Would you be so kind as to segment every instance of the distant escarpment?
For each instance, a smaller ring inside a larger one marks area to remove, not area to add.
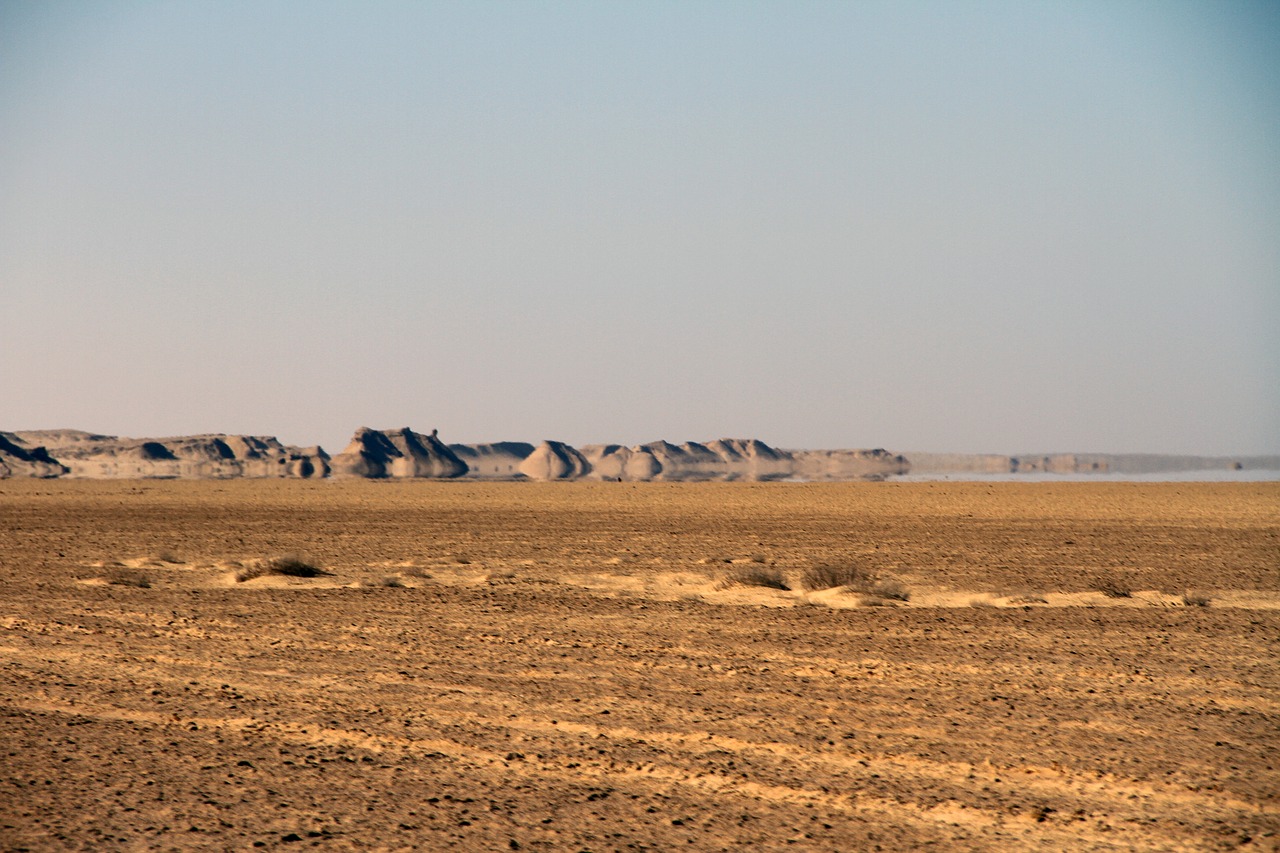
[[[562,441],[548,440],[536,445],[523,442],[503,442],[479,444],[444,444],[434,430],[426,436],[407,428],[382,431],[360,428],[346,449],[331,460],[333,477],[387,478],[391,477],[487,479],[645,481],[811,479],[879,479],[910,470],[906,459],[883,450],[799,451],[778,450],[756,439],[720,439],[703,444],[692,442],[676,445],[662,440],[632,447],[607,443],[576,448]]]
[[[1130,475],[1171,474],[1217,471],[1280,471],[1280,456],[1250,456],[1228,457],[1145,454],[1043,453],[1013,455],[910,452],[911,473],[921,475],[1083,474],[1107,474]]]
[[[662,440],[628,448],[617,445],[592,445],[583,448],[583,454],[590,464],[592,476],[598,479],[615,480],[739,480],[785,479],[795,473],[794,459],[790,453],[777,450],[755,439],[719,439],[707,443],[687,442],[678,446]]]
[[[574,447],[561,441],[444,444],[436,430],[421,434],[410,428],[379,430],[360,427],[342,452],[331,458],[321,447],[289,447],[273,437],[213,434],[159,438],[128,438],[67,429],[0,432],[0,478],[317,478],[518,480],[679,481],[786,480],[809,481],[881,480],[907,474],[925,478],[1042,475],[1159,475],[1200,472],[1280,472],[1280,456],[1203,457],[1144,454],[1099,454],[1065,453],[1008,455],[913,452],[901,454],[882,449],[780,450],[757,439],[725,439],[677,444],[662,440],[637,445],[595,444]]]
[[[518,469],[521,474],[532,479],[543,480],[576,479],[584,476],[590,471],[590,465],[578,450],[562,442],[556,441],[544,441],[521,463]]]
[[[463,476],[469,468],[449,447],[440,441],[435,430],[428,435],[422,435],[406,427],[401,429],[378,431],[363,427],[357,431],[345,450],[331,459],[331,474],[340,477],[386,478],[451,478]]]
[[[0,467],[9,469],[9,474],[0,469],[0,476],[64,476],[93,479],[172,478],[209,479],[238,478],[325,477],[329,472],[329,458],[321,448],[286,446],[273,437],[215,434],[159,438],[128,438],[71,430],[41,430],[0,433]],[[36,461],[24,469],[23,454]]]
[[[476,444],[449,444],[449,448],[467,467],[466,476],[470,478],[491,479],[510,479],[520,476],[519,465],[535,451],[535,445],[523,442],[496,442]]]
[[[125,438],[72,430],[0,432],[0,477],[155,478],[312,477],[385,479],[392,478],[644,481],[805,479],[810,480],[881,479],[910,470],[907,459],[884,450],[780,450],[756,439],[723,438],[703,443],[658,441],[632,446],[601,444],[576,448],[560,441],[445,444],[434,429],[427,435],[408,428],[382,430],[360,427],[344,450],[331,458],[321,447],[301,448],[283,445],[277,439],[219,434],[162,438]]]
[[[17,434],[0,432],[0,478],[19,477],[52,478],[60,476],[68,472],[68,468],[50,456],[46,446],[31,446]]]

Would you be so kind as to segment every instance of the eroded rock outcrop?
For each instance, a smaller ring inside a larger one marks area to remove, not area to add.
[[[9,433],[27,446],[38,445],[70,477],[100,479],[138,478],[190,478],[195,479],[307,477],[324,477],[329,471],[327,454],[319,447],[301,448],[284,445],[273,437],[215,434],[161,438],[133,438],[105,435],[76,430],[43,430]]]
[[[0,478],[18,477],[49,478],[63,476],[69,469],[50,456],[45,446],[30,446],[16,434],[0,432]]]
[[[776,449],[757,439],[728,439],[677,444],[662,440],[629,447],[615,444],[589,445],[579,449],[559,441],[444,445],[435,431],[424,435],[407,428],[380,431],[361,426],[343,451],[332,458],[321,448],[286,446],[273,437],[217,434],[155,438],[127,438],[73,430],[0,432],[0,477],[159,478],[305,477],[534,479],[539,480],[590,479],[632,481],[816,479],[879,479],[911,470],[906,458],[881,450],[790,451]],[[1017,460],[1020,466],[1050,465],[1048,456],[1043,460]],[[1000,457],[1007,471],[1011,457]]]
[[[449,449],[467,465],[466,477],[484,479],[510,479],[520,476],[519,465],[534,452],[536,446],[523,442],[496,442],[477,444],[449,444]]]
[[[793,461],[793,476],[805,480],[844,480],[867,479],[877,480],[910,472],[912,467],[906,457],[879,448],[868,450],[805,450],[789,451]]]
[[[360,427],[345,450],[332,458],[330,465],[333,476],[375,478],[453,478],[463,476],[467,471],[467,465],[446,445],[440,441],[435,430],[428,435],[419,434],[407,427],[396,430],[377,431],[366,427]]]
[[[545,441],[519,464],[519,472],[530,479],[545,480],[575,479],[586,475],[590,470],[590,465],[578,450],[562,442],[556,441]]]
[[[632,447],[617,445],[591,445],[583,448],[581,452],[591,466],[590,476],[599,479],[633,481],[660,480],[692,480],[777,479],[792,476],[795,468],[793,455],[754,439],[719,439],[708,443],[688,442],[678,445],[662,440]]]

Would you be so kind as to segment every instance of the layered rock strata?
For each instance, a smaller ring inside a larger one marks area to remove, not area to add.
[[[302,448],[284,445],[274,437],[216,434],[159,438],[130,438],[97,434],[76,430],[41,430],[4,433],[10,443],[42,453],[45,460],[63,469],[60,473],[70,477],[98,479],[171,478],[211,479],[238,478],[325,477],[329,472],[329,457],[320,447]],[[25,476],[59,476],[55,474],[29,474]]]
[[[449,447],[439,440],[436,429],[426,436],[407,428],[379,431],[361,426],[357,431],[346,448],[331,459],[331,475],[339,477],[388,478],[451,478],[463,476],[469,468]]]
[[[755,439],[719,439],[705,443],[689,442],[678,445],[662,440],[629,447],[613,444],[586,446],[580,449],[558,441],[445,445],[435,430],[425,435],[408,428],[382,430],[360,427],[342,452],[331,458],[321,447],[302,448],[284,445],[272,437],[216,434],[162,438],[125,438],[73,430],[0,432],[0,477],[161,478],[302,477],[391,478],[445,478],[567,480],[585,478],[609,481],[823,479],[878,479],[910,470],[906,459],[883,450],[781,451]]]
[[[16,434],[0,432],[0,478],[20,477],[48,478],[61,476],[68,472],[68,468],[50,456],[46,447],[39,445],[33,447]]]
[[[590,476],[598,479],[632,481],[659,480],[747,480],[782,479],[795,475],[795,459],[791,453],[775,449],[755,439],[719,439],[708,443],[687,442],[678,446],[662,440],[632,447],[617,445],[590,445],[582,448],[582,453],[590,466]]]

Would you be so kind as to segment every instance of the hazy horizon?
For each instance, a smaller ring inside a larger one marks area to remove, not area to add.
[[[129,436],[247,432],[339,452],[357,427],[439,429],[446,442],[559,439],[575,445],[754,437],[780,448],[865,448],[966,453],[1079,452],[1251,456],[1280,452],[1280,7],[1265,2],[907,3],[155,3],[65,4],[0,4],[0,356],[0,430],[72,428]]]

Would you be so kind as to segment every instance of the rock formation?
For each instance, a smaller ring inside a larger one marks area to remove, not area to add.
[[[450,444],[449,449],[467,465],[466,477],[470,478],[483,479],[511,479],[519,476],[519,465],[535,451],[534,445],[523,442],[497,442],[482,444]]]
[[[553,441],[545,441],[520,463],[518,471],[529,479],[546,480],[574,479],[584,476],[590,469],[590,465],[579,451],[563,442]]]
[[[879,480],[892,476],[905,474],[912,470],[912,465],[906,457],[878,448],[869,450],[794,450],[789,452],[793,462],[793,477],[804,480],[829,480],[838,481],[862,479]]]
[[[706,444],[691,442],[677,445],[661,440],[629,448],[617,445],[590,445],[581,450],[591,466],[591,477],[608,480],[615,479],[634,481],[659,480],[691,480],[776,479],[791,476],[794,472],[794,461],[790,453],[777,450],[760,441],[752,439],[720,439]]]
[[[50,456],[45,446],[30,446],[16,434],[0,432],[0,479],[11,477],[23,477],[46,478],[57,477],[67,473],[68,468]]]
[[[329,472],[328,457],[320,447],[302,448],[282,445],[276,438],[217,434],[160,438],[130,438],[97,434],[76,430],[44,430],[5,433],[27,447],[38,445],[70,477],[102,479],[127,478],[234,478],[325,477]]]
[[[158,478],[307,477],[407,478],[558,479],[648,480],[771,479],[819,474],[823,478],[882,475],[903,459],[884,456],[884,451],[831,451],[819,467],[812,451],[779,451],[755,439],[721,439],[704,444],[690,441],[679,445],[660,440],[637,446],[595,445],[579,450],[559,441],[546,441],[537,446],[523,442],[445,445],[436,434],[422,435],[409,428],[379,431],[363,427],[357,430],[346,449],[331,459],[323,449],[284,446],[276,438],[219,434],[155,438],[126,438],[73,430],[55,430],[0,433],[0,477]]]
[[[332,458],[330,465],[333,476],[375,478],[452,478],[464,475],[468,466],[447,446],[440,441],[435,430],[429,435],[418,434],[407,427],[397,430],[376,431],[366,427],[360,427],[345,450]]]

